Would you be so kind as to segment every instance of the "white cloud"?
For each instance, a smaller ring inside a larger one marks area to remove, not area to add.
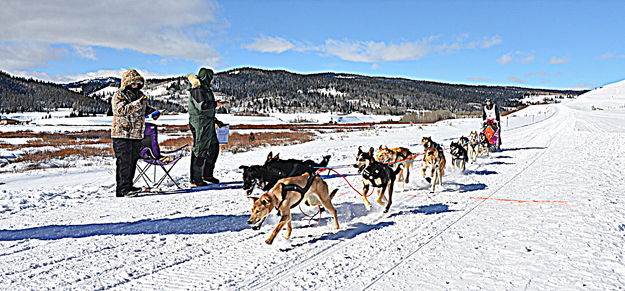
[[[52,75],[44,72],[36,71],[17,71],[12,74],[17,76],[37,78],[37,79],[59,83],[66,83],[88,79],[104,77],[114,77],[121,78],[122,75],[128,68],[120,68],[118,69],[112,69],[108,70],[104,69],[93,72],[81,73],[70,75],[64,75],[58,74]],[[171,74],[161,74],[139,69],[135,69],[145,78],[160,78],[173,77],[178,76]]]
[[[524,77],[529,78],[529,77],[540,76],[546,76],[550,74],[547,72],[535,72],[533,73],[529,73],[524,75]]]
[[[285,51],[293,49],[295,47],[292,43],[287,40],[283,38],[278,37],[274,37],[260,36],[259,38],[255,38],[253,43],[242,46],[248,49],[268,53],[266,52],[275,53],[281,53]]]
[[[533,62],[535,60],[535,56],[533,54],[520,51],[514,51],[516,52],[511,52],[503,55],[496,61],[501,65],[507,65],[513,62],[514,61],[521,63],[526,64]]]
[[[599,59],[603,59],[618,58],[625,58],[625,54],[621,55],[617,55],[612,53],[606,53],[604,54],[595,58]]]
[[[492,81],[492,80],[488,78],[478,77],[468,77],[467,80],[472,81]]]
[[[336,56],[344,60],[356,62],[364,62],[369,63],[389,61],[393,61],[416,60],[421,58],[429,52],[428,40],[413,42],[407,42],[396,44],[387,44],[383,42],[344,41],[336,40],[326,40],[323,50],[325,54]]]
[[[494,36],[489,39],[485,39],[481,44],[481,47],[484,48],[488,48],[498,44],[502,42],[502,41],[501,37],[497,36]]]
[[[393,61],[398,61],[417,60],[432,52],[435,52],[442,55],[448,55],[456,52],[462,49],[486,48],[497,44],[501,42],[501,38],[496,36],[468,43],[466,42],[469,37],[467,34],[456,37],[455,42],[434,44],[434,41],[439,37],[430,37],[415,41],[407,41],[396,43],[369,41],[345,40],[327,39],[323,44],[317,45],[305,44],[301,42],[292,41],[279,37],[272,37],[262,36],[255,38],[253,42],[242,47],[256,51],[272,53],[281,53],[289,50],[301,52],[308,51],[316,51],[323,55],[335,56],[348,61],[370,63]]]
[[[560,58],[558,58],[554,56],[549,60],[549,64],[564,64],[569,62],[570,60],[571,59],[566,57]]]
[[[188,60],[211,64],[221,63],[221,57],[214,48],[207,44],[207,36],[201,32],[212,29],[212,25],[217,25],[214,13],[216,6],[213,2],[199,0],[165,1],[136,0],[130,2],[123,0],[95,1],[71,0],[49,2],[45,1],[4,1],[0,16],[0,38],[3,42],[22,43],[67,44],[84,48],[98,46],[117,49],[130,49],[141,53],[158,55],[163,57]],[[88,58],[94,56],[88,50],[75,50],[78,54]],[[17,63],[17,68],[26,69],[33,67],[28,64],[21,66]],[[51,56],[58,56],[52,47],[48,47]]]
[[[598,87],[597,86],[591,83],[583,82],[581,82],[571,87],[571,89],[583,90],[588,89],[592,89],[596,87]]]
[[[92,47],[76,45],[72,46],[72,47],[76,53],[78,55],[83,58],[89,59],[92,60],[96,60],[95,53]]]
[[[508,80],[513,82],[518,83],[524,84],[528,82],[524,80],[516,77],[511,76],[511,77],[508,78]]]
[[[533,62],[535,60],[535,56],[531,54],[527,53],[521,58],[520,62],[525,64]]]
[[[17,70],[30,69],[40,67],[45,67],[50,60],[60,60],[62,54],[66,53],[65,49],[55,48],[43,43],[38,43],[28,42],[24,43],[4,42],[0,42],[0,69],[12,72]]]
[[[502,65],[506,65],[512,62],[513,60],[512,54],[510,53],[509,53],[501,56],[497,61],[498,63]]]

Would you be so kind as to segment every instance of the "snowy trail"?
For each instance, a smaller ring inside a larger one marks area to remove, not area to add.
[[[113,289],[117,290],[190,289],[200,290],[245,289],[297,290],[310,289],[386,290],[393,289],[580,289],[616,289],[625,286],[625,270],[622,250],[625,236],[625,212],[622,208],[625,180],[622,143],[625,126],[609,126],[623,115],[623,111],[594,112],[574,105],[531,106],[519,113],[503,136],[504,151],[480,158],[464,175],[447,170],[443,188],[429,195],[428,186],[420,176],[418,162],[412,169],[410,184],[396,186],[393,206],[388,214],[383,214],[379,206],[368,212],[357,195],[340,179],[327,179],[330,188],[340,188],[333,202],[338,209],[340,230],[331,229],[332,220],[326,212],[319,226],[312,227],[306,217],[295,211],[293,236],[289,241],[279,236],[271,247],[262,243],[279,219],[274,214],[269,217],[260,231],[253,231],[245,224],[251,204],[238,189],[124,199],[112,198],[113,178],[111,168],[89,168],[85,172],[50,170],[8,175],[0,191],[0,286],[22,289]],[[283,156],[318,159],[323,154],[332,154],[331,165],[352,163],[358,146],[404,146],[418,143],[422,136],[432,136],[448,145],[449,141],[478,128],[478,120],[454,120],[423,127],[385,128],[359,132],[329,134],[318,140],[300,145],[267,149],[234,155],[223,154],[217,169],[225,181],[239,180],[238,164],[260,164],[269,150],[281,152]],[[189,164],[182,164],[172,175],[185,181]],[[548,111],[545,120],[535,120],[522,115]],[[359,176],[348,176],[349,180],[358,188],[361,184]],[[347,168],[340,173],[354,173]]]

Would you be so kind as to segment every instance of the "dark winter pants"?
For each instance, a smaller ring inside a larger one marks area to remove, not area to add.
[[[212,179],[215,166],[219,153],[219,145],[213,121],[207,127],[202,130],[196,130],[191,124],[190,126],[193,137],[193,143],[194,141],[193,150],[191,155],[190,176],[191,182],[198,182],[203,181],[203,177]]]
[[[117,196],[122,196],[128,192],[133,185],[133,181],[135,173],[137,162],[139,158],[139,154],[142,147],[141,140],[137,139],[113,138],[113,147],[116,159],[116,192]]]

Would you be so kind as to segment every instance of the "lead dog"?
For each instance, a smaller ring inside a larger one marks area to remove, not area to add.
[[[371,205],[367,198],[367,194],[370,187],[373,187],[379,189],[377,201],[381,206],[385,206],[382,201],[385,193],[388,189],[388,201],[385,207],[384,213],[388,212],[392,203],[392,199],[393,189],[396,177],[402,167],[400,164],[395,171],[389,165],[375,161],[373,154],[374,154],[374,149],[372,146],[369,151],[365,153],[359,146],[357,157],[357,161],[354,166],[362,176],[363,184],[363,189],[362,196],[366,209],[371,210]]]
[[[339,228],[337,213],[331,202],[338,189],[336,189],[330,194],[328,191],[328,185],[321,177],[307,173],[300,176],[286,178],[279,180],[277,184],[266,193],[258,197],[250,197],[253,201],[252,213],[247,223],[253,225],[260,225],[275,207],[281,217],[278,224],[265,242],[271,245],[279,231],[286,225],[287,229],[284,238],[289,239],[292,231],[291,220],[291,208],[296,207],[302,200],[306,200],[308,204],[314,206],[321,205],[333,215],[335,229]]]
[[[403,147],[389,148],[386,146],[383,147],[381,145],[375,155],[375,160],[379,162],[386,163],[392,163],[392,167],[396,169],[401,165],[396,162],[408,159],[408,158],[412,158],[413,154],[409,149]],[[413,165],[413,160],[402,162],[403,166],[397,176],[397,182],[402,182],[408,183],[410,175],[410,169]]]

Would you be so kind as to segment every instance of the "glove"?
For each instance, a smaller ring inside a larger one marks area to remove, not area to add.
[[[215,123],[217,126],[218,127],[220,128],[224,126],[224,123],[219,120],[216,120]]]
[[[160,116],[160,112],[156,112],[152,114],[151,117],[153,120],[157,120]]]

